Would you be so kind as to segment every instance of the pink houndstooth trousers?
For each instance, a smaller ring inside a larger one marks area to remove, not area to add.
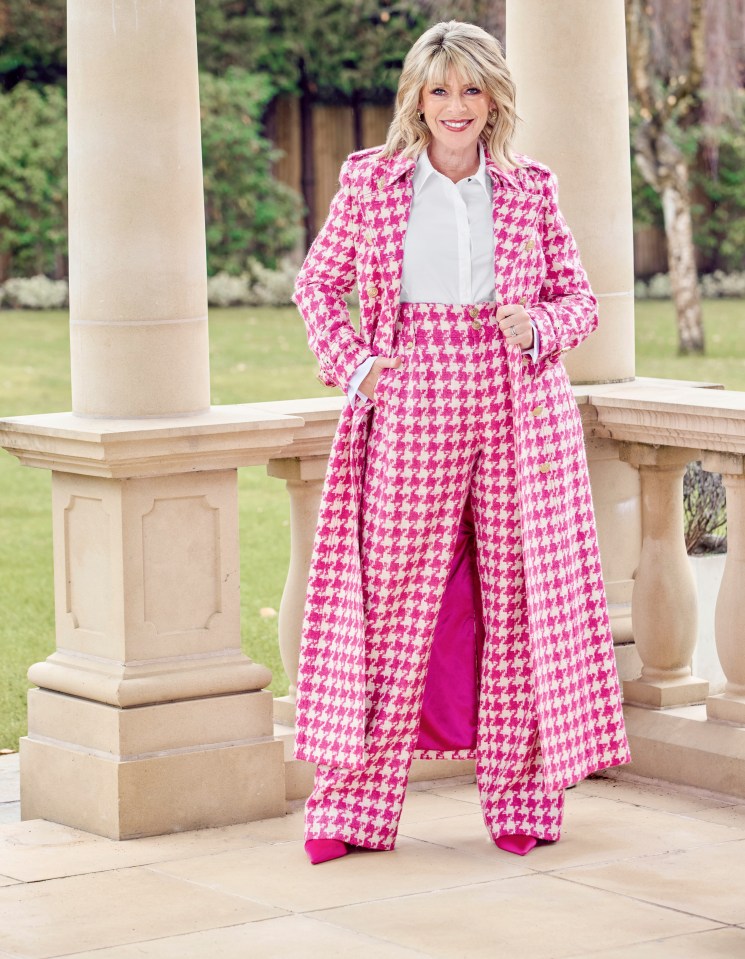
[[[394,354],[404,357],[401,369],[383,369],[376,388],[375,408],[367,442],[361,493],[361,544],[367,679],[365,765],[360,771],[319,764],[305,813],[306,838],[335,838],[362,847],[385,850],[394,846],[414,749],[417,744],[431,646],[464,506],[469,499],[473,514],[484,629],[479,675],[476,756],[477,781],[485,823],[492,838],[521,832],[546,840],[559,839],[565,794],[544,790],[536,711],[531,679],[511,404],[505,344],[495,318],[495,303],[470,307],[420,303],[401,305]]]

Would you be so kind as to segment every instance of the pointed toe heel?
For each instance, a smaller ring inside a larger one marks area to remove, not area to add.
[[[495,840],[497,847],[503,850],[520,856],[524,856],[534,848],[538,844],[538,840],[533,836],[518,834],[513,835],[504,835]]]
[[[310,839],[305,842],[304,847],[311,864],[318,864],[345,856],[349,850],[347,846],[343,841],[332,839]]]

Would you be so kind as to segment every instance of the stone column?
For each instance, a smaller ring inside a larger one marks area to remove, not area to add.
[[[520,121],[516,142],[518,149],[548,165],[559,178],[561,208],[578,242],[583,261],[599,303],[600,327],[578,348],[562,357],[573,383],[598,383],[622,381],[634,378],[633,239],[624,2],[620,0],[566,0],[550,3],[540,0],[507,0],[506,56],[517,87],[517,105]],[[603,568],[615,642],[620,645],[630,640],[630,593],[641,541],[638,473],[620,460],[611,444],[598,444],[587,449]]]
[[[600,304],[599,330],[565,359],[573,382],[598,383],[631,379],[634,375],[633,292],[633,249],[624,0],[564,0],[560,3],[547,3],[543,0],[507,0],[506,56],[517,87],[517,108],[522,121],[518,130],[517,148],[550,166],[559,178],[561,207],[578,242],[585,267]]]
[[[209,408],[206,281],[194,0],[69,0],[70,246],[73,412],[16,418],[0,423],[0,443],[28,465],[52,469],[57,652],[30,669],[29,733],[21,742],[21,805],[23,818],[47,818],[116,839],[239,822],[285,812],[283,743],[273,740],[270,672],[243,655],[240,643],[237,466],[266,462],[290,443],[301,418],[245,406]]]
[[[691,663],[697,639],[697,600],[695,583],[686,551],[684,537],[682,480],[687,463],[696,458],[697,451],[688,449],[630,444],[622,449],[623,458],[641,471],[643,546],[632,595],[633,627],[636,646],[643,665],[639,679],[623,682],[624,697],[627,702],[658,708],[703,702],[708,694],[708,682],[692,676]]]
[[[707,701],[707,718],[745,726],[745,529],[745,457],[740,455],[709,453],[704,455],[703,464],[706,470],[722,473],[727,495],[727,556],[715,612],[715,631],[717,651],[726,680],[725,688],[722,694],[709,697]]]

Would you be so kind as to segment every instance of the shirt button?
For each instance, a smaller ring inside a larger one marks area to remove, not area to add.
[[[413,349],[415,344],[413,340],[408,340],[405,345],[406,350],[407,349]]]
[[[365,233],[365,238],[368,243],[372,244],[374,239],[372,230],[368,229]]]
[[[534,248],[535,244],[535,241],[531,239],[531,240],[526,241],[525,246],[526,251],[530,251]]]
[[[468,312],[471,317],[471,318],[475,318],[478,316],[479,312],[478,308],[474,306],[471,306]]]
[[[383,189],[386,184],[386,179],[384,176],[380,176],[377,181],[377,185],[379,189]]]
[[[518,301],[520,305],[524,307],[525,306],[527,302],[527,298],[523,295]]]
[[[378,288],[373,284],[371,283],[366,285],[366,292],[370,298],[376,298],[378,295]]]
[[[542,462],[538,467],[540,472],[545,474],[553,468],[553,463],[549,462]]]
[[[475,330],[480,330],[482,327],[482,322],[476,319],[474,319],[471,323],[472,328]]]
[[[540,404],[531,409],[531,414],[535,417],[541,417],[544,411],[544,407]]]

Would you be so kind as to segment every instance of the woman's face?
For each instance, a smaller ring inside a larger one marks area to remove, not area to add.
[[[486,124],[489,112],[495,108],[488,95],[477,86],[457,76],[451,67],[444,85],[422,89],[418,109],[424,113],[424,119],[436,143],[450,151],[466,152],[477,143],[479,136]]]

